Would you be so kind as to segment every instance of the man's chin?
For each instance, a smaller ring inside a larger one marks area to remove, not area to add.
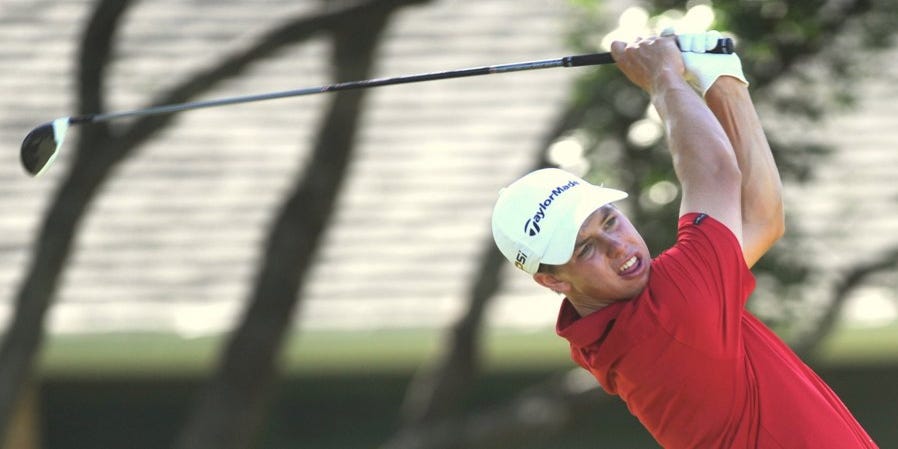
[[[647,275],[640,281],[638,286],[633,288],[623,295],[618,299],[617,299],[612,302],[623,302],[632,300],[639,296],[647,286]]]

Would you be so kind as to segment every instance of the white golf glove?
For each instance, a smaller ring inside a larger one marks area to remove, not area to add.
[[[706,93],[717,79],[722,76],[731,76],[743,82],[746,86],[749,84],[744,75],[740,59],[735,53],[727,54],[705,53],[717,46],[718,40],[722,37],[720,33],[712,30],[704,33],[676,35],[687,73],[686,78],[692,87],[704,97]],[[667,29],[662,32],[662,36],[674,35],[673,30]]]

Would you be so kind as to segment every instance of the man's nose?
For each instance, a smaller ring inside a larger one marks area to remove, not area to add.
[[[616,257],[622,255],[624,251],[626,246],[623,241],[616,236],[612,235],[606,235],[605,238],[606,254],[610,257]]]

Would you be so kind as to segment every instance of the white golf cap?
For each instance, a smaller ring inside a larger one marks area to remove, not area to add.
[[[578,177],[560,169],[548,168],[531,172],[501,190],[492,214],[492,231],[495,242],[503,255],[517,267],[530,274],[536,273],[541,263],[555,265],[567,263],[571,259],[579,230],[584,221],[597,209],[607,204],[628,197],[626,192],[593,185]]]

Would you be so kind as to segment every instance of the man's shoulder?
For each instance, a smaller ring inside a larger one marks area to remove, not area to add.
[[[663,296],[668,288],[683,290],[691,286],[714,284],[740,278],[750,272],[744,262],[738,240],[727,227],[710,215],[701,213],[692,213],[681,216],[678,222],[677,242],[653,259],[649,284],[649,288],[654,290],[653,294]],[[693,293],[689,289],[684,293]]]
[[[739,241],[730,229],[711,215],[699,212],[694,212],[681,215],[678,220],[677,245],[683,240],[692,239],[703,239],[712,241],[717,245],[726,245],[731,246],[735,249],[740,249]]]

